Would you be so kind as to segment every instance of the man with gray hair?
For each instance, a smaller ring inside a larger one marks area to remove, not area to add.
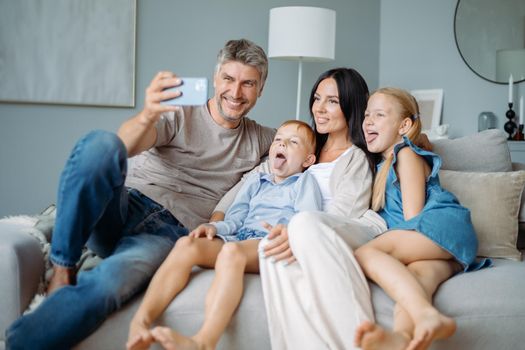
[[[202,106],[178,107],[160,102],[180,96],[180,92],[165,89],[181,85],[180,79],[172,72],[158,72],[146,90],[145,103],[142,111],[122,124],[117,134],[104,131],[92,131],[77,142],[60,177],[57,202],[57,213],[50,256],[54,269],[46,300],[34,311],[16,320],[6,332],[7,349],[69,349],[95,331],[108,316],[145,288],[153,274],[172,248],[176,240],[200,224],[208,222],[219,199],[266,155],[272,142],[275,130],[260,125],[245,117],[261,95],[267,74],[268,64],[266,55],[260,47],[245,39],[228,41],[219,53],[214,76],[215,95]],[[85,244],[104,259],[96,268],[80,273],[76,282],[76,265]],[[137,164],[127,176],[127,158],[134,156]]]

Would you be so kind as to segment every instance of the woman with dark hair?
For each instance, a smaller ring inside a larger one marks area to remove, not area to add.
[[[353,336],[357,327],[364,321],[372,321],[374,317],[368,283],[355,259],[352,251],[386,230],[385,222],[378,214],[369,209],[372,191],[373,172],[378,159],[368,152],[362,128],[368,95],[368,87],[361,75],[355,70],[346,68],[336,68],[323,73],[312,88],[309,104],[317,141],[317,162],[307,171],[314,175],[320,186],[323,198],[323,212],[300,212],[291,219],[288,226],[278,225],[272,228],[269,236],[260,245],[260,269],[268,320],[272,349],[351,349],[355,347]]]
[[[354,349],[354,332],[363,321],[373,322],[374,317],[368,283],[352,252],[387,229],[385,222],[377,213],[369,209],[371,200],[373,175],[380,158],[367,150],[362,126],[369,93],[367,84],[361,75],[352,68],[335,68],[322,73],[312,88],[309,103],[310,111],[317,142],[316,163],[307,170],[316,178],[321,190],[323,201],[323,212],[299,212],[290,221],[288,226],[280,224],[273,227],[267,226],[271,233],[259,245],[259,265],[263,289],[272,349]],[[223,197],[212,215],[212,220],[221,220],[241,184],[239,183]],[[268,162],[264,162],[253,171],[269,172]]]
[[[312,108],[315,101],[317,88],[321,82],[328,78],[333,79],[336,83],[339,95],[339,104],[348,127],[348,135],[352,143],[364,151],[371,165],[372,170],[375,171],[375,166],[381,159],[375,154],[371,153],[367,150],[365,138],[362,129],[362,122],[367,103],[368,95],[368,88],[366,83],[359,73],[353,69],[343,68],[336,68],[324,72],[318,78],[311,91],[309,102],[310,113],[313,123],[312,127],[316,133],[317,151],[316,155],[319,156],[330,134],[318,132]]]

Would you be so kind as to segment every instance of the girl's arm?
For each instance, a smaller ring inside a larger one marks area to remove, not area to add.
[[[408,220],[418,215],[425,205],[426,193],[426,179],[430,172],[430,168],[424,159],[408,147],[405,147],[398,152],[396,166],[396,171],[400,186],[402,199],[403,213],[405,220]]]

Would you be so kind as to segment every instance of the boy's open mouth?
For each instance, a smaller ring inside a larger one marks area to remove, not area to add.
[[[279,169],[283,166],[286,161],[286,157],[284,153],[280,152],[278,152],[275,157],[273,163],[274,168]]]

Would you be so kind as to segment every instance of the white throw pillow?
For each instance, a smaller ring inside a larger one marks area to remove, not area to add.
[[[446,170],[441,170],[439,174],[442,187],[455,194],[462,205],[470,209],[472,221],[479,240],[478,256],[521,260],[521,252],[516,248],[518,232],[518,218],[522,194],[525,183],[525,171],[495,172],[482,173],[478,172],[465,172]]]

